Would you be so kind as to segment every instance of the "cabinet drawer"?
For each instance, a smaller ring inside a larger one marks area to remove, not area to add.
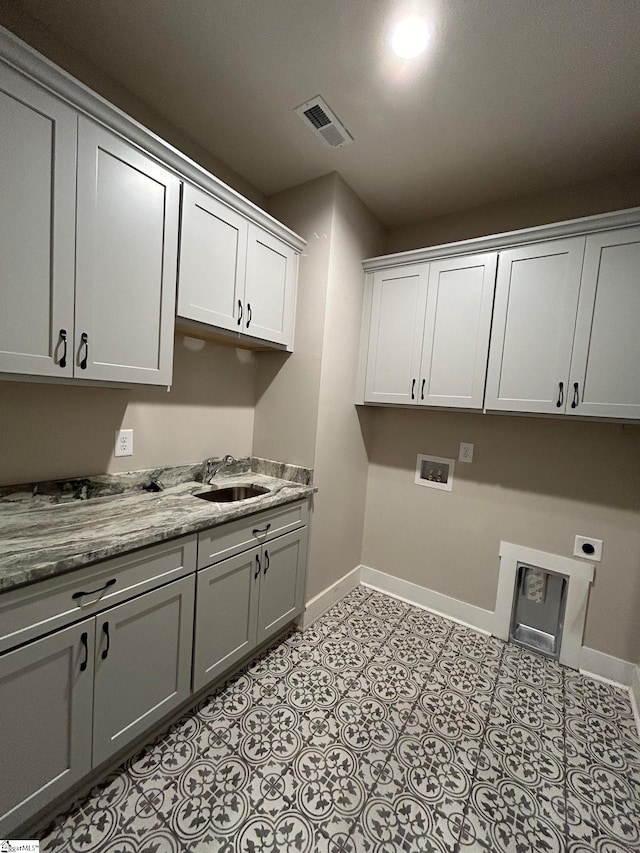
[[[88,616],[195,571],[197,538],[195,534],[121,556],[4,594],[0,598],[0,652],[38,637],[81,618]]]
[[[198,537],[198,569],[203,568],[270,540],[284,533],[307,525],[309,518],[309,506],[307,500],[288,505],[231,522],[201,532]]]

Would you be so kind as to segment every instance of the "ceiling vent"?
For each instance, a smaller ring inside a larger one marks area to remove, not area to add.
[[[328,147],[339,148],[352,143],[353,139],[346,129],[321,97],[316,97],[296,108],[295,111],[303,121]]]

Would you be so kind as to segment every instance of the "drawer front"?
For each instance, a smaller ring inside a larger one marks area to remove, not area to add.
[[[88,616],[195,571],[197,538],[195,534],[146,548],[134,553],[118,557],[10,592],[0,596],[0,652],[36,638],[76,620]]]
[[[198,535],[198,569],[203,568],[268,541],[284,533],[307,525],[309,520],[309,505],[307,500],[259,513],[248,518],[240,519],[205,530]]]

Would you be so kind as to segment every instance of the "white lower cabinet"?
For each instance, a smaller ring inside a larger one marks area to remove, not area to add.
[[[197,596],[193,680],[193,691],[203,688],[237,661],[246,656],[258,645],[295,619],[303,610],[308,538],[308,505],[306,503],[254,516],[250,522],[232,522],[199,535],[199,566],[204,553],[212,564],[197,571]],[[298,518],[298,528],[286,533],[279,532],[294,522]],[[245,550],[228,557],[228,552],[244,545]]]
[[[262,550],[262,572],[260,578],[259,601],[257,621],[257,643],[261,642],[285,626],[302,611],[307,550],[307,528],[277,538],[265,544]]]
[[[97,766],[139,735],[188,698],[190,693],[195,577],[190,575],[181,579],[106,611],[96,618],[96,642],[93,731],[93,766]]]
[[[167,542],[2,594],[0,603],[0,837],[9,837],[73,785],[139,737],[255,648],[302,613],[306,572],[309,502],[301,501]]]
[[[256,644],[256,619],[260,573],[256,559],[257,553],[253,550],[230,558],[197,573],[197,587],[196,627],[193,672],[193,690],[197,691],[220,675],[234,663],[247,655]]]
[[[95,625],[93,617],[0,656],[0,837],[12,837],[11,831],[84,776],[91,768],[94,643]]]
[[[65,575],[10,592],[0,597],[0,614],[7,617],[9,632],[1,638],[0,649],[32,637],[34,630],[49,630],[65,618],[81,620],[0,653],[0,837],[7,837],[59,795],[186,700],[190,694],[195,583],[196,536],[191,535],[87,568],[84,573]],[[110,596],[122,603],[107,607]],[[177,574],[181,579],[166,582]]]

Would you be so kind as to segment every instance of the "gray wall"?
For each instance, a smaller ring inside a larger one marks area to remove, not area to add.
[[[51,478],[59,478],[138,469],[197,461],[213,455],[249,456],[252,447],[255,389],[255,363],[252,353],[178,335],[175,341],[174,383],[169,394],[165,388],[141,387],[132,390],[0,381],[0,434],[2,441],[0,460],[0,484],[11,484]],[[134,456],[117,458],[112,456],[117,428],[134,428]]]
[[[368,465],[363,435],[368,413],[363,413],[363,424],[354,405],[363,293],[362,258],[379,250],[383,235],[380,224],[342,179],[336,178],[335,192],[320,389],[315,464],[318,493],[315,504],[314,525],[310,542],[310,570],[307,591],[307,600],[317,594],[360,564]]]
[[[260,355],[257,368],[257,395],[254,442],[254,455],[311,467],[315,465],[315,455],[321,367],[322,363],[330,249],[336,176],[328,175],[271,197],[269,201],[269,212],[308,241],[300,259],[294,347],[294,354],[268,353]]]
[[[359,417],[354,405],[359,333],[363,291],[362,258],[381,249],[384,232],[378,222],[341,178],[334,173],[269,198],[269,211],[309,241],[300,262],[295,350],[292,355],[272,354],[261,355],[258,362],[254,447],[255,455],[313,466],[319,491],[315,499],[313,524],[310,543],[307,601],[360,564],[367,470],[367,459]]]

